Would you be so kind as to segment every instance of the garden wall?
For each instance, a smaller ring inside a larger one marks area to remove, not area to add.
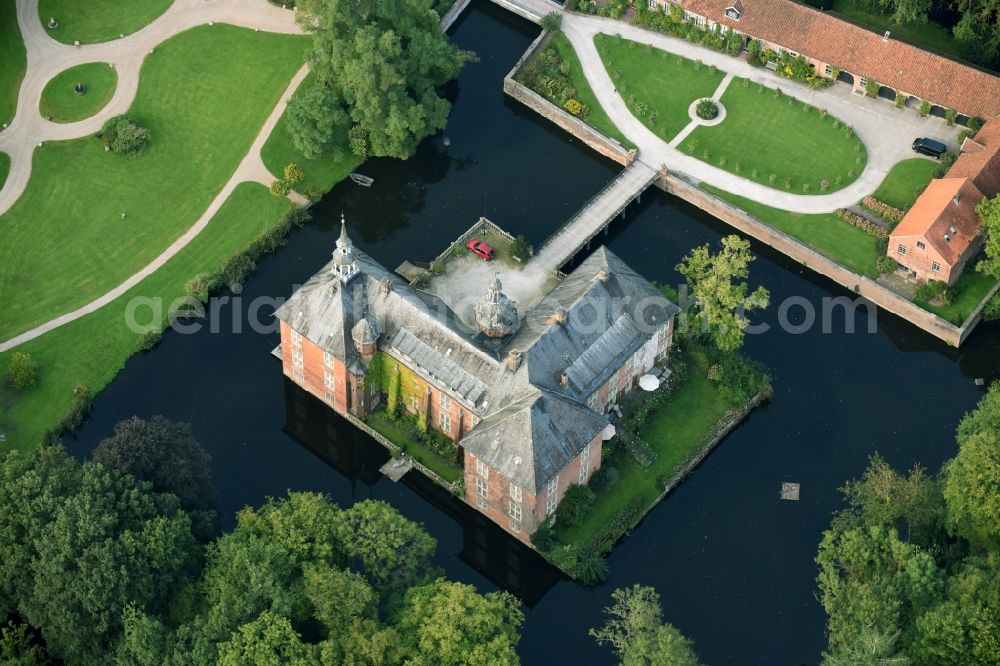
[[[603,134],[579,118],[571,114],[515,80],[515,75],[526,62],[547,45],[551,35],[548,31],[544,31],[525,52],[505,78],[503,84],[503,89],[506,94],[523,104],[581,141],[589,147],[608,158],[624,166],[628,166],[635,160],[636,154],[617,141]]]
[[[982,312],[989,295],[960,327],[924,309],[867,277],[852,272],[793,238],[760,221],[741,209],[699,188],[678,174],[663,173],[656,183],[660,188],[694,205],[742,232],[766,244],[886,310],[904,319],[953,346],[960,346],[982,318]]]
[[[478,221],[462,234],[431,262],[432,265],[439,262],[443,262],[451,256],[456,246],[463,247],[474,236],[481,235],[487,232],[494,233],[510,242],[515,240],[514,236],[507,232],[485,217],[480,217]]]

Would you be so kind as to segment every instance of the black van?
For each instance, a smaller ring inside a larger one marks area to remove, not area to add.
[[[940,159],[941,155],[947,152],[947,148],[943,143],[927,138],[916,138],[911,147],[913,151],[925,155],[930,156],[936,159]]]

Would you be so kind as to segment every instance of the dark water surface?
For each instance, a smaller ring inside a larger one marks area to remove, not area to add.
[[[484,592],[504,586],[521,595],[527,605],[520,652],[525,664],[611,663],[611,652],[596,647],[585,631],[597,624],[614,588],[638,583],[656,586],[663,598],[667,618],[692,639],[708,664],[815,664],[823,645],[823,612],[817,601],[813,557],[831,512],[841,505],[836,487],[861,473],[874,450],[901,468],[919,462],[934,470],[956,451],[952,433],[959,419],[980,398],[973,377],[996,378],[1000,372],[999,328],[983,325],[961,351],[952,350],[890,315],[878,318],[878,333],[844,333],[844,314],[834,316],[834,333],[824,335],[818,327],[799,336],[777,330],[748,338],[746,352],[772,368],[776,399],[749,418],[611,554],[611,580],[590,590],[563,579],[533,555],[414,473],[395,485],[377,473],[387,453],[282,378],[279,362],[269,355],[277,336],[232,332],[229,323],[256,296],[284,297],[325,263],[333,247],[341,209],[346,213],[356,244],[391,269],[404,259],[428,260],[483,213],[513,233],[525,233],[537,246],[618,170],[502,95],[501,82],[538,30],[481,0],[477,0],[453,31],[455,42],[480,54],[450,91],[456,105],[446,132],[425,142],[409,162],[373,159],[361,169],[377,181],[371,190],[341,183],[314,210],[315,222],[293,234],[287,247],[262,261],[234,307],[224,307],[217,321],[223,333],[167,334],[155,352],[135,357],[100,396],[80,436],[68,446],[84,456],[124,417],[161,415],[193,423],[196,436],[212,454],[224,515],[292,490],[321,490],[343,505],[369,497],[387,500],[438,538],[438,560],[451,578],[472,583]],[[678,282],[672,267],[693,246],[718,240],[728,228],[677,200],[652,190],[613,227],[608,246],[651,280]],[[800,297],[820,310],[822,299],[847,293],[761,245],[751,278],[771,290],[773,305],[762,319],[774,325],[782,299]],[[801,502],[778,501],[781,481],[802,483]],[[851,316],[859,331],[866,330],[863,315]],[[792,309],[789,320],[802,321],[801,309]]]

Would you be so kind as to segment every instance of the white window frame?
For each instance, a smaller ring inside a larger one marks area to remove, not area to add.
[[[580,455],[580,462],[579,479],[581,483],[586,480],[589,469],[589,444],[585,446]]]
[[[439,392],[439,425],[441,430],[450,433],[452,428],[451,421],[451,408],[452,400],[443,392]]]
[[[324,351],[324,365],[330,368],[334,367],[334,357],[329,351]]]
[[[616,402],[620,386],[619,373],[617,370],[610,375],[609,384],[608,399],[609,403]]]
[[[487,501],[481,497],[477,497],[477,506],[481,511],[486,511],[488,506]]]
[[[510,529],[513,533],[520,533],[520,522],[515,522],[512,518],[509,523]]]
[[[331,389],[335,388],[334,379],[334,375],[330,372],[328,370],[324,370],[324,384],[326,388]]]
[[[512,500],[519,503],[523,501],[523,493],[521,488],[515,484],[511,483],[509,486],[509,494]]]
[[[334,402],[334,396],[331,392],[327,391],[326,393],[325,391],[325,397],[328,402]]]
[[[480,459],[476,459],[476,470],[477,474],[485,479],[489,480],[489,467]]]
[[[903,255],[905,255],[907,250],[905,245],[903,244],[899,244],[897,249],[897,253],[902,256]]]
[[[301,344],[302,340],[302,337],[300,333],[293,329],[290,329],[290,337],[293,344]]]
[[[293,373],[293,377],[296,381],[303,382],[304,382],[304,373],[296,369]]]
[[[921,241],[917,241],[916,245],[917,249],[925,249],[926,245],[922,242]]]
[[[292,354],[292,362],[295,367],[300,368],[304,368],[304,360],[302,351],[293,349]]]
[[[941,266],[939,262],[934,261],[931,266],[931,270],[935,272],[940,272]]]
[[[648,7],[649,9],[653,9],[657,8],[657,0],[648,0]]]
[[[488,498],[488,480],[482,477],[476,477],[476,489],[478,496],[484,499],[484,500]]]
[[[546,515],[550,515],[554,512],[558,502],[558,475],[547,482]]]
[[[509,504],[509,514],[510,518],[514,521],[520,522],[522,518],[522,509],[521,504],[517,502],[511,501]]]

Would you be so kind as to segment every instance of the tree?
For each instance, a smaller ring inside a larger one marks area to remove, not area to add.
[[[733,235],[722,238],[722,251],[715,255],[710,254],[708,244],[692,250],[675,269],[685,277],[698,310],[700,319],[709,330],[715,344],[721,351],[734,351],[743,345],[744,329],[749,322],[744,312],[767,307],[770,296],[765,288],[759,287],[750,294],[747,282],[737,282],[749,276],[749,265],[755,258],[750,252],[750,242]]]
[[[358,158],[362,160],[366,159],[368,155],[368,142],[367,131],[359,124],[354,124],[348,132],[348,142],[352,153]]]
[[[471,585],[439,580],[413,588],[406,593],[402,606],[396,616],[396,626],[402,641],[402,661],[413,666],[489,666],[520,663],[515,649],[519,639],[517,630],[524,618],[518,602],[510,593],[500,592],[479,595]]]
[[[28,353],[19,351],[13,353],[10,360],[7,371],[7,380],[16,390],[24,392],[34,389],[37,385],[39,372],[37,363],[34,360]]]
[[[183,509],[191,514],[198,534],[206,538],[211,536],[217,528],[217,505],[218,493],[212,480],[210,456],[192,435],[190,424],[171,421],[157,414],[148,420],[133,417],[116,425],[113,435],[101,441],[92,454],[92,460],[110,469],[114,469],[150,483],[154,492],[171,493],[177,496]]]
[[[150,132],[140,124],[138,120],[129,114],[122,114],[108,119],[102,126],[99,136],[108,151],[120,155],[135,155],[144,151],[150,140]]]
[[[590,629],[589,633],[601,644],[610,643],[625,666],[695,666],[700,663],[693,649],[692,643],[671,625],[663,622],[659,594],[651,587],[635,585],[633,587],[616,589],[612,594],[615,604],[604,609],[609,618],[600,629]]]
[[[271,182],[270,188],[270,192],[274,197],[283,198],[288,196],[290,189],[288,184],[284,180],[276,179]]]
[[[305,176],[303,172],[297,164],[292,163],[285,166],[283,174],[283,180],[290,188],[301,182]]]
[[[994,382],[980,401],[975,409],[965,414],[956,431],[956,439],[960,447],[966,443],[973,435],[982,432],[1000,432],[1000,382]]]
[[[457,49],[442,32],[433,0],[413,0],[409,2],[369,0],[302,0],[297,13],[299,24],[314,36],[310,63],[317,80],[316,88],[323,88],[326,92],[308,92],[302,96],[302,104],[289,105],[303,112],[301,122],[290,120],[289,127],[297,146],[329,145],[330,133],[316,130],[319,124],[335,124],[346,113],[351,122],[366,130],[370,154],[405,159],[413,154],[420,140],[444,127],[451,107],[450,103],[438,94],[437,89],[457,76],[462,65],[472,59],[472,54]]]
[[[296,94],[289,103],[286,110],[288,129],[294,145],[306,158],[311,159],[334,152],[343,140],[344,128],[348,121],[348,115],[338,104],[333,92],[329,88],[319,85],[313,85]]]
[[[39,666],[50,663],[49,659],[44,650],[33,638],[29,627],[23,623],[19,624],[8,623],[0,629],[0,662],[7,666]]]
[[[1000,194],[992,199],[986,198],[976,206],[976,210],[980,219],[980,228],[985,237],[984,252],[986,256],[977,263],[975,270],[1000,280]]]
[[[304,643],[288,619],[269,611],[264,611],[258,618],[240,627],[227,642],[220,644],[218,662],[219,666],[241,666],[248,663],[257,666],[320,666],[317,646]]]
[[[975,548],[1000,551],[1000,443],[995,430],[978,432],[967,439],[954,459],[947,463],[944,469],[944,497],[947,508],[947,522],[949,530],[968,541]]]
[[[824,652],[821,666],[909,666],[910,660],[904,655],[899,654],[898,644],[900,632],[878,632],[865,629],[855,643],[840,647],[830,652]]]
[[[540,25],[542,29],[551,32],[558,32],[561,30],[562,20],[562,15],[556,12],[550,12],[541,18]]]

